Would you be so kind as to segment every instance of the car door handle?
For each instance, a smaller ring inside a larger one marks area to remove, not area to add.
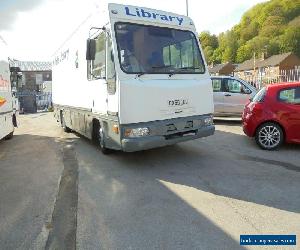
[[[225,94],[224,96],[228,97],[232,95],[230,94]]]

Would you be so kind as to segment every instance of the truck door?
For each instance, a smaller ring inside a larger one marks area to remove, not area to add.
[[[108,92],[107,99],[107,106],[108,112],[112,113],[116,113],[118,110],[118,101],[116,93],[116,75],[114,57],[114,53],[113,49],[111,36],[109,32],[107,32],[107,44],[106,42],[107,47],[106,51],[107,51],[106,55],[107,59],[106,75],[107,87],[107,94]]]
[[[92,112],[106,114],[107,112],[107,92],[106,69],[106,32],[103,31],[95,38],[96,42],[95,59],[88,61],[88,78],[92,87],[92,94],[91,92],[92,100]]]

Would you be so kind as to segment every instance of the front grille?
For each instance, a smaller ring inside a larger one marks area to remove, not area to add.
[[[174,139],[182,137],[191,135],[195,135],[197,134],[197,130],[189,130],[191,131],[180,132],[164,136],[166,140]]]
[[[168,124],[167,126],[166,124],[167,130],[167,132],[170,132],[177,131],[177,129],[175,125],[173,124]]]
[[[183,128],[188,129],[189,128],[193,128],[193,121],[187,121],[185,127]]]

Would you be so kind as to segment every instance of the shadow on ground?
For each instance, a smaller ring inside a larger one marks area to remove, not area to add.
[[[86,236],[79,240],[79,246],[92,244],[106,248],[117,248],[122,246],[121,239],[124,248],[130,247],[137,248],[148,246],[155,248],[179,248],[194,249],[200,247],[214,249],[242,249],[237,240],[239,235],[232,236],[214,223],[206,216],[168,187],[176,187],[180,190],[180,186],[189,187],[207,193],[262,205],[296,213],[300,213],[300,181],[299,166],[282,160],[275,161],[273,157],[277,152],[263,154],[253,159],[254,155],[262,151],[255,148],[253,142],[246,137],[221,131],[217,131],[214,137],[207,138],[162,148],[132,153],[115,152],[110,155],[105,156],[93,145],[86,140],[76,146],[79,155],[80,175],[81,210],[83,214],[87,214],[82,220],[80,232]],[[298,153],[299,147],[288,147],[283,150],[293,154]],[[253,226],[252,233],[262,233]],[[240,148],[242,144],[244,151],[235,151],[235,147]],[[247,148],[251,149],[251,154],[247,154]],[[223,228],[231,228],[229,224]]]

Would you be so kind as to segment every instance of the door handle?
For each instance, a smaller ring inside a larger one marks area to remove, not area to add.
[[[225,94],[224,96],[228,97],[232,95],[230,94]]]

